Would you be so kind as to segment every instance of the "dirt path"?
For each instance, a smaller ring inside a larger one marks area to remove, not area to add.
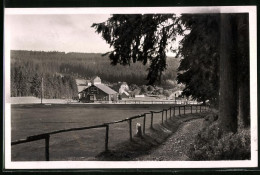
[[[198,119],[189,121],[183,123],[175,133],[166,140],[168,141],[165,142],[160,146],[156,149],[151,151],[149,155],[145,155],[137,158],[134,160],[151,160],[172,161],[176,160],[180,161],[185,160],[189,160],[189,158],[187,154],[186,153],[189,148],[189,146],[192,142],[202,126],[203,122],[204,119]]]

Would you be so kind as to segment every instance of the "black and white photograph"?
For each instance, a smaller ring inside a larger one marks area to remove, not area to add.
[[[258,167],[257,124],[257,85],[256,6],[223,7],[206,7],[100,8],[5,8],[4,39],[4,84],[5,88],[4,101],[4,142],[5,146],[4,155],[6,169],[102,168],[210,168]]]

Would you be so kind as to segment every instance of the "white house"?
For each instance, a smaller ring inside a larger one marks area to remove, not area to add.
[[[119,94],[121,97],[122,98],[129,98],[130,96],[129,92],[128,94],[129,88],[129,87],[126,82],[122,82],[121,84],[120,82]]]
[[[182,90],[178,90],[174,92],[169,96],[169,99],[175,99],[176,96],[176,98],[180,96],[181,96],[181,95],[183,91]]]
[[[91,80],[91,85],[101,84],[101,80],[100,77],[97,76]]]
[[[126,82],[122,82],[119,89],[119,93],[121,93],[129,91],[129,87]]]

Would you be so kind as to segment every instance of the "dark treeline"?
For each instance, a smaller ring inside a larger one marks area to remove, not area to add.
[[[58,74],[52,74],[44,71],[42,72],[38,72],[36,68],[37,66],[34,68],[30,66],[21,65],[17,65],[17,63],[13,63],[12,66],[13,66],[11,70],[11,96],[33,96],[40,97],[41,95],[42,90],[41,85],[43,79],[43,92],[44,98],[72,98],[76,96],[77,96],[77,88],[75,80],[73,77],[68,75],[62,76]]]
[[[56,56],[59,52],[41,52],[19,51],[11,51],[11,96],[15,97],[16,96],[32,96],[41,97],[41,82],[43,77],[43,92],[44,98],[72,98],[77,96],[77,89],[76,82],[74,77],[68,74],[64,75],[59,73],[59,68],[57,60],[53,59],[42,59],[42,57],[47,56],[51,57],[52,55]]]
[[[11,96],[27,96],[31,95],[36,96],[40,95],[39,83],[42,75],[44,78],[44,92],[45,98],[61,98],[72,97],[76,95],[77,89],[75,81],[75,78],[82,78],[89,79],[95,76],[99,76],[103,82],[115,83],[119,81],[124,81],[130,84],[142,85],[147,84],[146,77],[148,65],[144,66],[140,63],[133,64],[130,66],[123,66],[119,65],[115,66],[111,65],[107,56],[102,56],[102,54],[90,53],[76,53],[54,52],[32,51],[25,51],[13,50],[11,53]],[[166,82],[167,79],[175,80],[177,75],[176,71],[179,64],[179,60],[170,58],[167,60],[168,68],[162,78],[162,84]]]

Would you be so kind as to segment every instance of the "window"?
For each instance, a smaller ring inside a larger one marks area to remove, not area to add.
[[[96,91],[97,90],[96,87],[91,87],[90,91],[91,90],[92,91]]]

